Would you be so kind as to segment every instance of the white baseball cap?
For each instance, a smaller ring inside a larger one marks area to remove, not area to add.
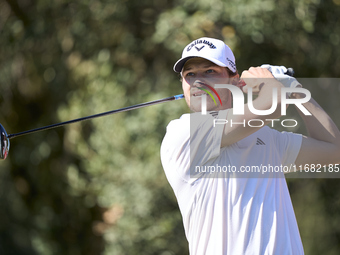
[[[182,53],[182,58],[177,61],[174,66],[174,71],[178,73],[181,72],[183,67],[187,60],[191,58],[198,57],[206,59],[216,64],[216,65],[229,68],[234,74],[237,70],[236,68],[235,57],[231,49],[223,41],[216,39],[206,37],[202,37],[188,44],[184,49]]]

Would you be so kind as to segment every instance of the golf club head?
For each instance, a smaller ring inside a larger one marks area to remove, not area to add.
[[[3,160],[7,158],[10,146],[10,143],[6,131],[2,125],[0,123],[0,143],[1,147],[0,148],[0,159],[4,159]]]

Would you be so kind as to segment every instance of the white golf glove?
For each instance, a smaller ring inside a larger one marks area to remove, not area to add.
[[[293,77],[286,74],[287,70],[287,68],[283,66],[274,66],[266,64],[262,65],[261,64],[261,68],[265,68],[269,70],[275,78],[279,81],[286,87],[291,88],[302,87],[300,83]]]

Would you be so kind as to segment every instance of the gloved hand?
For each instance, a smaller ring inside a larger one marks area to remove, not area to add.
[[[293,77],[286,74],[287,72],[287,68],[283,66],[274,66],[266,64],[262,65],[261,64],[261,68],[265,68],[269,70],[277,80],[281,82],[285,87],[291,88],[302,87],[302,85]]]

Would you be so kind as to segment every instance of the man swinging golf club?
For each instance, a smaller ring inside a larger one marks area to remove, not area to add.
[[[304,253],[302,243],[283,171],[276,171],[264,176],[244,174],[242,170],[254,167],[272,166],[281,169],[287,166],[319,164],[323,165],[340,163],[340,132],[326,112],[312,99],[302,105],[311,115],[300,114],[306,126],[309,136],[285,132],[279,132],[267,126],[243,124],[255,119],[266,124],[282,116],[280,109],[286,95],[281,96],[282,89],[301,87],[296,79],[285,74],[287,70],[284,66],[272,66],[252,67],[242,73],[240,78],[236,68],[235,58],[230,48],[222,41],[211,38],[200,38],[187,45],[183,50],[182,57],[174,66],[174,71],[181,74],[182,86],[186,101],[193,113],[185,114],[169,123],[161,148],[161,160],[168,180],[177,198],[189,247],[190,254],[220,255],[225,254],[235,255],[256,254],[289,254],[296,255]],[[257,98],[252,102],[253,107],[259,111],[264,111],[273,108],[267,115],[259,115],[250,110],[248,104],[244,105],[244,113],[239,115],[233,113],[233,95],[230,89],[217,86],[216,84],[235,84],[235,89],[258,94]],[[292,93],[289,99],[302,99],[306,95],[302,93]],[[216,119],[225,120],[224,125],[214,125]],[[246,86],[240,86],[238,80],[245,80]],[[206,109],[207,114],[202,114],[201,109]],[[209,95],[219,98],[220,102]]]

